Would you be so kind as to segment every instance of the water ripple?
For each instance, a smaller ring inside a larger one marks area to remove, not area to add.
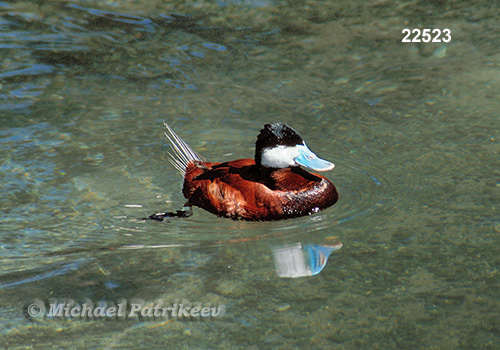
[[[230,219],[217,217],[195,206],[193,216],[187,219],[172,219],[162,223],[148,222],[144,225],[135,227],[148,230],[151,239],[155,240],[155,231],[161,238],[162,242],[174,243],[215,242],[262,239],[280,236],[286,236],[301,235],[318,231],[322,231],[328,234],[338,234],[342,224],[346,222],[369,214],[386,205],[388,182],[384,177],[376,173],[374,169],[365,164],[356,164],[354,160],[349,160],[349,165],[341,165],[342,170],[335,169],[330,177],[336,185],[340,195],[340,200],[334,206],[313,215],[299,218],[279,221],[263,222],[234,221]],[[126,228],[130,223],[122,225]]]
[[[79,269],[83,265],[92,260],[93,259],[77,259],[77,260],[67,263],[52,264],[42,265],[29,270],[15,271],[11,271],[1,276],[3,281],[13,279],[9,282],[0,283],[0,289],[17,287],[24,284],[40,281],[62,275]],[[31,276],[26,276],[28,274]]]
[[[44,64],[26,64],[26,68],[17,69],[1,73],[0,74],[0,78],[8,78],[21,76],[32,75],[37,75],[51,73],[54,71],[54,67]]]
[[[90,14],[99,17],[101,20],[101,25],[107,22],[111,24],[118,22],[119,23],[129,24],[129,25],[149,27],[153,24],[152,20],[139,16],[113,12],[96,9],[83,7],[75,4],[70,4],[66,7],[74,9],[85,11]]]

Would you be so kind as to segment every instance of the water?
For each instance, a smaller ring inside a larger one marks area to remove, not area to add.
[[[500,190],[498,94],[500,83],[497,5],[486,2],[466,6],[453,2],[415,3],[359,2],[243,1],[182,3],[109,1],[99,4],[75,1],[44,4],[0,2],[0,101],[1,207],[0,336],[5,348],[103,348],[316,348],[368,349],[386,348],[498,348],[500,331],[498,321],[499,194]],[[299,131],[313,152],[337,165],[327,175],[339,189],[340,199],[336,206],[309,217],[266,223],[234,221],[214,216],[197,208],[191,218],[146,223],[138,219],[159,211],[174,211],[182,207],[181,178],[168,161],[168,143],[162,132],[164,120],[196,150],[213,162],[253,156],[255,139],[263,124],[281,120]],[[113,304],[138,301],[226,306],[222,317],[39,318],[26,317],[29,305],[38,302],[48,309],[53,300]],[[273,248],[297,244],[325,244],[343,242],[319,275],[293,279],[278,278],[274,267]],[[452,43],[401,44],[403,28],[450,28]]]

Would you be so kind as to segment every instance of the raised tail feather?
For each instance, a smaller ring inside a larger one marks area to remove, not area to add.
[[[174,154],[168,153],[170,157],[170,161],[172,164],[181,174],[184,178],[186,169],[189,163],[193,161],[200,161],[202,162],[206,160],[192,149],[183,139],[178,136],[166,122],[163,122],[168,132],[165,132],[165,135],[169,140],[174,151]]]

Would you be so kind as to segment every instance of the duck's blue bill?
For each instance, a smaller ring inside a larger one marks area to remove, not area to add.
[[[310,150],[308,148],[305,144],[296,146],[298,148],[299,152],[298,156],[295,159],[296,163],[303,166],[316,171],[326,171],[334,169],[334,164],[328,161],[322,159],[318,157]]]

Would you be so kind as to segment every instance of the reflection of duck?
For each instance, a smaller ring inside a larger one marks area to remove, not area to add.
[[[312,276],[320,273],[326,265],[329,257],[333,251],[340,249],[342,246],[342,242],[336,242],[331,244],[325,244],[321,245],[317,244],[309,244],[303,245],[299,243],[278,247],[273,250],[276,272],[279,277],[295,278],[299,277]]]
[[[310,173],[300,167],[301,165],[316,171],[326,171],[334,168],[334,164],[319,158],[309,150],[302,138],[295,130],[282,123],[265,124],[256,141],[255,159],[242,159],[221,163],[206,162],[196,153],[166,124],[169,139],[175,152],[171,161],[184,177],[183,194],[188,200],[186,206],[195,205],[220,216],[249,220],[277,220],[313,214],[336,203],[338,196],[335,186],[326,178],[320,175]]]

